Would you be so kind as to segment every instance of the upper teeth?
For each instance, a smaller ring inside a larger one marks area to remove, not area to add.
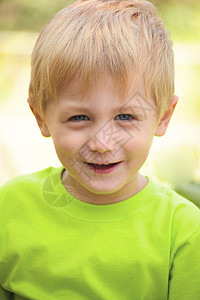
[[[105,163],[101,164],[97,163],[90,163],[90,164],[103,165],[116,164],[114,163]]]

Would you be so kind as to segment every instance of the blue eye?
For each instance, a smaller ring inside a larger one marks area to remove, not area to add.
[[[115,118],[118,120],[124,121],[128,121],[134,119],[134,117],[129,114],[120,114]]]
[[[68,120],[73,121],[79,121],[77,122],[88,120],[90,119],[86,116],[84,115],[77,115],[72,117]]]

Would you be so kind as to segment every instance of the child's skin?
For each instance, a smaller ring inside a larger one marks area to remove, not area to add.
[[[178,100],[174,93],[174,55],[169,35],[152,4],[143,0],[112,1],[98,0],[80,0],[55,15],[43,28],[34,47],[31,62],[32,67],[28,101],[31,109],[35,116],[43,136],[52,137],[58,157],[62,166],[58,168],[49,167],[44,170],[15,179],[0,189],[0,223],[0,300],[9,300],[12,292],[15,299],[55,300],[60,299],[139,299],[199,300],[199,285],[200,221],[199,210],[191,203],[170,190],[141,175],[140,170],[146,160],[155,135],[160,136],[164,135]],[[75,197],[70,197],[69,193],[75,190]]]
[[[73,79],[69,86],[64,86],[58,94],[57,99],[48,103],[46,107],[44,117],[38,114],[35,110],[30,99],[28,101],[33,112],[36,118],[42,134],[46,137],[52,137],[58,157],[66,170],[63,175],[63,185],[77,188],[76,197],[82,201],[94,204],[109,204],[121,201],[130,197],[137,193],[144,188],[147,183],[147,179],[138,173],[144,163],[148,155],[153,139],[153,135],[160,136],[165,134],[168,125],[173,112],[178,100],[178,96],[173,96],[164,115],[160,119],[155,112],[156,108],[153,98],[147,99],[143,105],[149,105],[143,114],[138,103],[136,95],[140,95],[142,99],[146,99],[145,89],[143,80],[139,80],[137,84],[131,88],[129,93],[124,102],[112,78],[109,74],[106,78],[101,78],[90,87],[83,96],[78,79]],[[88,165],[88,163],[101,164],[119,163],[114,166],[115,167],[100,169]],[[108,137],[105,137],[106,128],[112,127],[112,131]],[[114,131],[119,133],[114,135]]]

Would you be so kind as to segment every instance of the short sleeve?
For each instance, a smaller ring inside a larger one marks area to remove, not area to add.
[[[176,253],[174,257],[170,274],[169,289],[169,300],[200,300],[200,232],[197,232],[190,237],[184,244],[180,246]]]
[[[13,296],[13,294],[7,291],[0,286],[0,300],[10,300],[14,299]]]

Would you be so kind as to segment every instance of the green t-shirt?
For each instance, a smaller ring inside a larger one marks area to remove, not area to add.
[[[49,168],[42,171],[12,180],[0,189],[0,300],[8,300],[14,294],[12,299],[19,300],[31,299],[36,300],[140,300],[200,300],[200,211],[196,206],[165,187],[161,187],[149,179],[148,183],[142,191],[130,198],[114,204],[102,205],[89,204],[76,199],[76,190],[67,191],[62,184],[61,175],[63,168]]]

